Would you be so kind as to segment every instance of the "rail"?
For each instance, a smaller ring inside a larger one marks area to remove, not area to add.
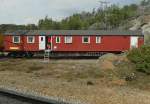
[[[10,90],[4,89],[1,88],[0,91],[0,104],[69,104],[71,103],[61,102],[63,101],[58,101],[42,97],[30,95],[29,94],[25,94],[18,92]]]

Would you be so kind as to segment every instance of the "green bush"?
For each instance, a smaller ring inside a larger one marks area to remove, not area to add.
[[[146,74],[150,74],[150,46],[142,46],[142,47],[137,49],[133,49],[129,52],[128,57],[128,59],[132,61],[134,64],[135,62],[136,68],[137,70],[143,72],[148,73]]]

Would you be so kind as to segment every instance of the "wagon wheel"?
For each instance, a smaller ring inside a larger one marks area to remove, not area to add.
[[[34,54],[29,52],[27,52],[23,55],[27,58],[32,58]]]
[[[8,53],[8,55],[7,56],[12,58],[16,58],[16,55],[13,51],[12,53]]]

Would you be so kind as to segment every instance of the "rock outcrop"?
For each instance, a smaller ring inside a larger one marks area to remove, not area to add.
[[[145,36],[145,41],[148,45],[150,42],[150,14],[142,16],[140,16],[136,19],[132,20],[131,22],[133,25],[134,26],[129,29],[131,30],[142,30],[142,31]]]

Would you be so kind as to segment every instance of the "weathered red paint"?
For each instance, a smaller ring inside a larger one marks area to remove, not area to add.
[[[1,46],[0,47],[0,51],[3,51],[3,48],[5,47]]]
[[[144,39],[145,38],[141,37],[138,39],[138,48],[140,48],[143,44],[144,46]]]
[[[91,43],[87,44],[82,43],[82,36],[73,36],[72,41],[73,41],[72,44],[66,44],[64,41],[64,36],[61,36],[60,34],[61,39],[61,43],[56,43],[56,37],[53,37],[53,51],[68,51],[72,52],[76,51],[81,52],[90,51],[94,52],[99,51],[99,52],[104,51],[110,51],[108,52],[115,51],[125,51],[130,49],[130,36],[101,36],[101,43],[96,43],[96,36],[90,36],[90,42]]]
[[[8,35],[4,37],[4,50],[7,51],[39,51],[39,36],[35,36],[35,43],[27,43],[27,36],[20,36],[20,43],[15,44],[14,42],[13,44],[13,36]],[[18,47],[18,49],[16,50],[9,49],[12,47]]]
[[[64,40],[64,35],[57,35],[61,37],[61,41],[60,43],[56,43],[56,36],[49,36],[47,37],[47,41],[48,43],[46,44],[47,48],[52,48],[52,49],[53,51],[58,52],[117,52],[130,50],[130,40],[131,36],[126,36],[122,35],[116,36],[117,35],[105,36],[101,36],[101,43],[96,43],[96,37],[95,35],[91,35],[90,38],[90,43],[84,44],[86,43],[82,43],[82,36],[80,35],[76,35],[72,36],[72,43],[70,44],[66,44]],[[27,43],[27,36],[21,36],[21,42],[18,44],[14,44],[13,41],[13,36],[9,35],[5,35],[7,36],[4,36],[4,50],[7,51],[29,51],[36,52],[40,51],[39,48],[39,35],[35,35],[35,43]],[[138,47],[142,46],[144,44],[144,40],[143,37],[139,37],[138,42]],[[18,47],[18,50],[11,50],[10,47]],[[52,47],[51,46],[51,40],[52,42]]]

